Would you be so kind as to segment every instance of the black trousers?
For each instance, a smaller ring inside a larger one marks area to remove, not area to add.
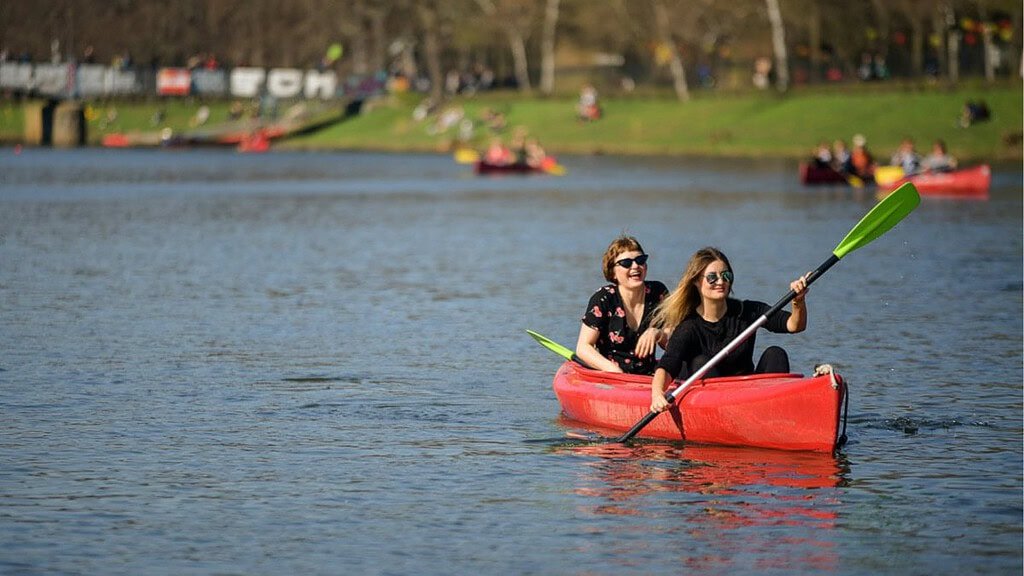
[[[786,373],[790,372],[790,365],[787,353],[783,348],[776,346],[770,346],[764,350],[754,370],[754,374],[775,373]],[[684,370],[688,373],[676,377],[681,380],[684,380],[705,364],[711,358],[701,355],[694,358]],[[722,376],[717,367],[713,367],[703,376],[708,378]]]

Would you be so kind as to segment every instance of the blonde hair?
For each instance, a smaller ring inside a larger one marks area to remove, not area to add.
[[[691,257],[677,286],[662,302],[655,310],[651,321],[651,325],[660,329],[665,328],[674,329],[682,320],[695,311],[701,301],[700,291],[697,285],[705,268],[714,261],[720,260],[725,264],[728,270],[732,271],[731,265],[727,257],[719,250],[713,247],[706,247],[699,250]],[[729,288],[729,294],[733,293],[731,282]]]
[[[620,235],[612,241],[606,250],[602,258],[602,268],[605,279],[611,282],[615,283],[614,267],[616,266],[615,262],[622,253],[630,251],[637,251],[644,253],[643,248],[635,237],[627,235]]]

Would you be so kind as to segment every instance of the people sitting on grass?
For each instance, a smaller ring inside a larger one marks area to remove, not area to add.
[[[976,123],[989,120],[991,115],[987,104],[982,100],[977,101],[967,100],[961,110],[960,122],[960,126],[966,128]]]
[[[500,133],[504,131],[507,125],[505,117],[503,113],[494,110],[488,107],[483,110],[481,114],[481,120],[492,133]]]
[[[602,111],[598,101],[597,91],[592,84],[587,83],[581,89],[577,107],[577,118],[582,121],[588,122],[600,119],[602,115]]]

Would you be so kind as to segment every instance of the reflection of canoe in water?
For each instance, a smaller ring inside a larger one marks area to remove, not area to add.
[[[801,183],[805,185],[815,185],[838,184],[844,185],[849,184],[848,178],[843,174],[829,167],[821,166],[817,166],[810,163],[801,163],[799,170]]]
[[[834,454],[817,452],[769,450],[757,448],[687,444],[638,443],[634,444],[594,443],[567,447],[563,450],[579,455],[594,457],[616,463],[619,467],[605,470],[609,473],[608,480],[615,483],[617,493],[627,485],[638,488],[644,486],[644,480],[665,480],[657,486],[680,491],[704,492],[717,490],[724,492],[747,486],[773,486],[799,488],[824,488],[837,486],[841,481],[843,472]],[[678,462],[685,465],[678,468],[678,474],[667,477],[653,477],[673,470],[668,466],[648,466],[650,459],[665,463]]]
[[[839,375],[805,377],[795,374],[764,374],[736,377],[710,378],[693,384],[681,393],[674,408],[658,416],[640,432],[640,436],[713,444],[760,447],[790,450],[832,451],[840,442],[839,424],[846,387]],[[601,428],[618,431],[628,430],[649,412],[651,377],[593,371],[570,361],[564,363],[555,375],[553,386],[564,413],[570,419]]]
[[[917,174],[898,179],[880,188],[885,192],[894,190],[905,182],[912,182],[921,195],[957,197],[970,197],[983,198],[988,196],[991,180],[991,173],[988,165],[980,165],[974,167],[945,172],[929,172]]]

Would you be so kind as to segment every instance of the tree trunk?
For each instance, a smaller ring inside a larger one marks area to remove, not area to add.
[[[442,99],[443,89],[443,78],[440,53],[440,44],[438,36],[438,31],[436,7],[433,1],[425,1],[417,3],[417,9],[423,30],[423,46],[430,83],[430,96],[436,103]]]
[[[876,19],[878,27],[877,34],[876,50],[883,58],[888,59],[889,40],[891,31],[891,24],[890,22],[892,9],[891,5],[891,0],[873,0],[873,5],[875,9]]]
[[[992,36],[992,28],[989,21],[989,15],[985,1],[979,0],[978,3],[979,15],[982,25],[983,53],[984,71],[985,78],[988,83],[993,83],[995,80],[995,67],[993,61],[993,52],[995,49]]]
[[[656,29],[660,43],[668,48],[670,56],[669,67],[673,80],[674,90],[679,101],[686,102],[690,100],[684,67],[675,43],[672,38],[670,30],[668,12],[661,0],[655,0],[653,4]]]
[[[415,35],[410,32],[407,35],[398,58],[398,67],[402,74],[414,85],[417,81],[419,77],[419,69],[415,58],[414,49],[414,41]]]
[[[776,81],[776,87],[779,92],[787,92],[789,85],[789,78],[788,57],[785,42],[785,31],[778,0],[766,0],[766,4],[769,20],[771,24],[773,49],[775,57]]]
[[[922,18],[916,15],[910,20],[911,28],[911,66],[914,77],[921,77],[924,73],[924,48],[927,41],[926,32],[926,25]]]
[[[945,27],[947,39],[947,78],[950,83],[954,84],[959,81],[960,32],[957,27],[955,15],[953,7],[950,3],[945,3],[943,7],[945,14]]]
[[[812,0],[808,14],[808,24],[810,51],[810,80],[815,83],[822,81],[822,75],[823,61],[821,49],[821,11],[817,0]]]
[[[528,70],[528,62],[524,37],[521,31],[516,28],[495,5],[491,0],[477,0],[477,4],[481,7],[484,13],[496,21],[505,32],[507,37],[513,61],[513,68],[519,91],[527,93],[532,91]]]
[[[517,83],[520,92],[530,93],[532,88],[528,72],[528,63],[525,45],[525,40],[520,32],[510,27],[506,31],[511,51],[513,58],[514,70]]]
[[[373,46],[371,54],[371,66],[375,72],[385,71],[387,68],[387,49],[385,23],[386,14],[383,10],[374,8],[369,11],[370,26],[373,39]]]
[[[545,95],[551,95],[554,89],[555,71],[555,42],[560,0],[547,0],[546,5],[541,47],[542,52],[540,90]]]
[[[366,20],[361,10],[355,13],[356,25],[352,27],[351,53],[352,69],[353,73],[359,75],[365,75],[368,71],[369,66],[368,63],[369,56]]]

